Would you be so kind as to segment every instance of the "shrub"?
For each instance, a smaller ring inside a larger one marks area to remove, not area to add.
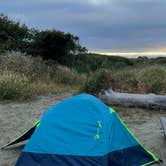
[[[85,81],[85,76],[84,74],[80,74],[78,73],[74,70],[64,66],[56,66],[55,70],[57,71],[53,72],[52,73],[52,77],[55,81],[55,82],[63,84],[67,84],[71,86],[74,85],[79,85],[84,83]]]
[[[137,74],[136,70],[131,70],[128,68],[125,69],[116,71],[112,71],[112,76],[116,83],[114,88],[115,90],[120,89],[122,91],[126,91],[131,92],[136,90],[138,86],[138,83]]]
[[[78,72],[83,73],[88,73],[93,72],[100,69],[104,68],[106,69],[110,69],[114,68],[116,69],[123,68],[127,66],[132,66],[133,64],[132,60],[128,59],[129,58],[115,56],[111,56],[96,54],[88,53],[90,54],[85,53],[87,54],[82,54],[74,55],[72,59],[70,60],[71,64],[66,64],[67,66],[72,67],[78,71]]]
[[[151,93],[162,94],[166,94],[166,67],[159,65],[148,65],[146,66],[130,67],[126,67],[122,69],[104,70],[104,69],[96,71],[95,73],[90,75],[89,79],[86,82],[81,88],[81,91],[96,94],[98,94],[102,89],[106,90],[111,87],[114,91],[124,92],[135,93]]]
[[[80,89],[80,92],[85,92],[97,95],[101,90],[105,90],[109,88],[111,85],[111,83],[113,87],[114,85],[113,86],[114,82],[115,81],[111,80],[110,74],[109,76],[109,71],[105,69],[101,69],[97,71],[89,77],[85,83]]]
[[[162,67],[156,66],[152,66],[154,67],[150,67],[143,70],[142,71],[138,77],[139,81],[139,87],[140,89],[144,89],[146,93],[157,93],[166,92],[166,69]]]

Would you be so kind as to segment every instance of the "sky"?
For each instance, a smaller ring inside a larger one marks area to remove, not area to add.
[[[166,0],[1,0],[0,5],[0,11],[7,15],[13,19],[18,20],[32,28],[45,29],[55,29],[71,33],[80,37],[80,44],[87,47],[89,51],[105,53],[115,52],[129,53],[146,52],[155,53],[157,52],[162,53],[166,52],[166,4]]]

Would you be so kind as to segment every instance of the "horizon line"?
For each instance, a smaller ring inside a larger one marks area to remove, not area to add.
[[[106,52],[92,51],[92,53],[100,54],[102,55],[115,56],[119,56],[130,57],[134,57],[132,58],[142,56],[154,57],[158,57],[160,56],[162,57],[166,57],[166,52],[162,51],[161,53],[161,51],[155,52],[150,51],[140,52]]]

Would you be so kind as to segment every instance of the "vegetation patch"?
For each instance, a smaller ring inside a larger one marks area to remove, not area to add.
[[[88,93],[97,95],[100,91],[105,90],[110,87],[114,85],[110,85],[115,83],[113,82],[115,81],[111,80],[111,79],[109,71],[105,69],[101,69],[96,71],[88,77],[87,80],[84,85],[80,88],[80,92],[86,92]]]
[[[0,99],[26,99],[41,95],[46,95],[53,94],[67,90],[76,89],[83,84],[86,78],[84,74],[80,74],[76,71],[65,66],[62,66],[55,63],[53,64],[48,61],[43,61],[41,57],[36,57],[28,56],[18,52],[8,52],[0,55]]]
[[[126,67],[122,69],[124,70],[118,69],[108,70],[102,69],[97,71],[93,74],[90,75],[85,84],[81,87],[81,91],[90,93],[94,94],[98,94],[100,91],[110,89],[115,90],[113,91],[132,93],[151,93],[162,94],[166,94],[166,66],[158,65],[145,65],[147,66],[135,67]]]
[[[27,77],[23,74],[17,74],[13,72],[5,70],[6,71],[1,72],[0,81],[0,99],[13,99],[19,97],[28,97],[31,90],[30,85],[30,83]]]

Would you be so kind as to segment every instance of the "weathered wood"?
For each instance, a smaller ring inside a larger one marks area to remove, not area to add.
[[[136,107],[151,108],[166,109],[166,95],[162,95],[148,94],[139,94],[123,93],[115,92],[111,90],[107,90],[102,93],[99,94],[99,98],[104,102],[110,105],[119,105],[131,107]]]
[[[163,129],[165,137],[166,139],[166,117],[161,117],[160,119],[161,125]]]

